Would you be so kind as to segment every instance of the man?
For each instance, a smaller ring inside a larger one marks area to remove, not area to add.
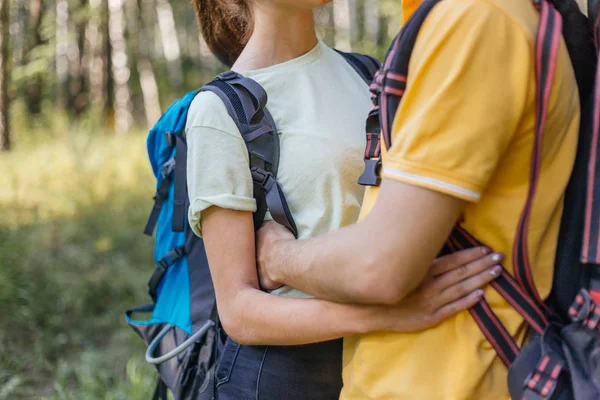
[[[259,275],[264,289],[286,284],[317,297],[340,302],[389,304],[399,302],[420,284],[456,221],[491,248],[507,255],[504,265],[512,273],[512,248],[517,225],[527,195],[534,132],[536,91],[534,45],[540,15],[531,2],[520,0],[444,0],[432,10],[420,31],[410,63],[407,88],[392,127],[392,148],[383,151],[382,187],[367,189],[360,223],[316,239],[297,241],[282,227],[269,222],[258,234]],[[344,339],[344,387],[340,399],[428,399],[508,399],[507,370],[468,313],[463,312],[428,330],[414,333],[376,333]],[[544,299],[551,290],[553,266],[564,193],[574,161],[579,126],[579,102],[575,79],[564,41],[560,46],[544,136],[541,173],[528,232],[529,253],[535,285]],[[486,299],[517,342],[523,342],[525,329],[522,317],[491,289],[486,291]]]

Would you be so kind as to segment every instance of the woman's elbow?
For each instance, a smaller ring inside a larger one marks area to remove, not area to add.
[[[227,304],[218,307],[220,324],[228,336],[234,341],[242,345],[259,345],[260,338],[256,336],[255,331],[249,322],[244,316],[243,308],[236,306],[235,301],[228,301]]]

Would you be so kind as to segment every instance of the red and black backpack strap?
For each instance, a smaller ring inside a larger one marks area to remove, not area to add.
[[[515,278],[505,269],[501,275],[492,285],[496,290],[525,320],[536,333],[541,334],[549,324],[548,317],[551,314],[537,292],[533,279],[528,251],[528,243],[527,239],[533,204],[540,175],[544,134],[550,97],[561,38],[562,18],[553,6],[545,0],[535,3],[540,11],[540,23],[536,39],[535,52],[536,100],[536,120],[530,170],[529,187],[525,204],[519,220],[513,248],[513,266]],[[487,317],[495,324],[502,324],[483,300],[470,310],[476,322],[507,366],[510,366],[519,352],[518,347],[515,354],[506,353],[506,349],[514,343],[514,339],[495,334],[486,334],[493,326],[481,317]],[[466,244],[471,241],[471,247],[480,243],[464,229],[457,225],[452,233],[447,244],[451,244],[456,247],[457,243]]]
[[[587,166],[587,189],[585,203],[584,231],[581,252],[581,262],[589,267],[589,292],[595,302],[600,304],[600,68],[596,68],[596,81],[594,87],[593,97],[590,102],[591,112],[587,112],[582,118],[589,116],[589,121],[582,120],[582,124],[587,124],[591,131],[589,142],[584,144],[589,146],[589,158]],[[590,15],[595,18],[596,24],[594,29],[597,45],[600,34],[600,25],[596,22],[599,17],[598,9],[594,9],[594,14]],[[598,8],[599,2],[591,2]]]
[[[530,182],[526,203],[519,222],[519,229],[515,242],[513,261],[516,279],[505,269],[501,275],[491,286],[523,317],[535,332],[542,333],[548,325],[548,313],[535,288],[527,248],[527,235],[533,203],[540,171],[543,136],[556,62],[561,36],[561,16],[547,0],[542,0],[533,4],[540,9],[540,23],[535,47],[537,91],[536,96],[536,114],[535,137],[531,163]],[[392,144],[391,129],[395,115],[406,89],[410,58],[420,29],[428,14],[440,0],[425,0],[415,12],[395,39],[384,62],[371,87],[375,107],[372,114],[378,117],[381,135],[388,149]],[[475,321],[505,364],[510,367],[520,351],[518,346],[484,298],[475,306],[469,310]],[[483,244],[458,224],[445,244],[442,255]],[[366,184],[379,184],[379,176],[369,169],[378,164],[372,160],[380,160],[377,147],[368,142],[365,157],[367,169],[361,178],[370,178],[371,182]],[[377,128],[373,118],[371,125],[367,122],[367,136]]]
[[[407,22],[399,34],[395,37],[383,63],[370,86],[374,106],[367,119],[366,126],[367,144],[364,157],[365,163],[365,170],[359,179],[358,183],[367,186],[376,186],[380,185],[381,153],[381,142],[382,136],[388,149],[391,145],[390,131],[395,114],[406,88],[409,62],[421,26],[429,13],[440,0],[425,0]]]

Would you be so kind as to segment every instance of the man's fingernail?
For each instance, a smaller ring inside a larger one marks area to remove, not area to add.
[[[483,255],[487,255],[491,253],[491,249],[487,247],[483,247],[482,249],[482,253]]]
[[[484,290],[480,289],[479,289],[475,291],[475,295],[478,297],[482,297],[484,294]]]
[[[493,267],[489,270],[490,274],[494,276],[499,276],[502,270],[502,267],[498,265]]]
[[[495,262],[499,262],[503,260],[504,259],[504,255],[501,253],[496,253],[492,255],[492,260]]]

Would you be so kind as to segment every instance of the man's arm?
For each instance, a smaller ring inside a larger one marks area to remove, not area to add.
[[[533,74],[535,61],[528,32],[490,2],[475,0],[455,0],[441,3],[432,10],[421,28],[411,57],[407,87],[391,128],[393,140],[384,160],[382,186],[373,209],[363,222],[319,238],[298,242],[282,241],[269,247],[268,242],[280,237],[278,228],[269,224],[259,238],[259,260],[262,283],[269,285],[269,278],[320,297],[344,301],[393,303],[401,299],[418,285],[468,202],[479,202],[511,144],[532,139],[531,128],[522,123],[524,112],[534,105]]]
[[[388,304],[397,303],[420,284],[459,216],[465,204],[463,200],[427,189],[384,178],[380,193],[372,211],[364,221],[318,238],[306,240],[294,240],[284,232],[285,228],[269,225],[259,231],[258,258],[263,285],[274,286],[286,284],[316,297],[335,301]]]

